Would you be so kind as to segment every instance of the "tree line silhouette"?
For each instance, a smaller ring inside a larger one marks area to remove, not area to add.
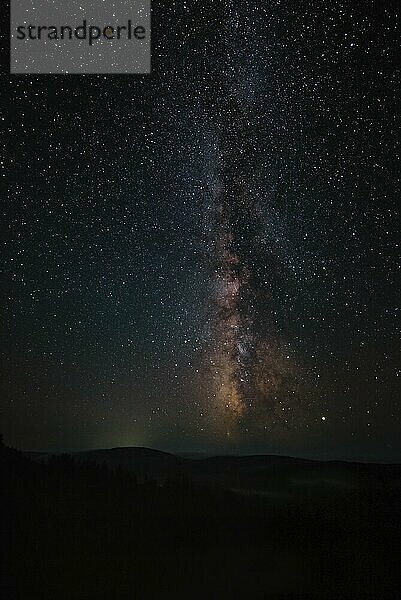
[[[77,462],[70,454],[52,456],[45,462],[32,460],[22,453],[1,444],[1,487],[5,501],[3,512],[4,567],[3,597],[8,599],[111,598],[245,597],[250,598],[346,598],[350,597],[377,598],[394,598],[401,588],[398,574],[400,490],[388,489],[384,495],[368,489],[312,501],[301,498],[276,499],[260,494],[240,494],[218,485],[194,483],[189,476],[167,477],[162,481],[88,462]]]

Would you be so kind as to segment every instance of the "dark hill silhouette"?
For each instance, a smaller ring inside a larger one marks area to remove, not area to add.
[[[178,475],[183,472],[184,459],[182,459],[166,452],[142,447],[115,447],[117,448],[91,450],[69,453],[77,462],[82,463],[90,462],[100,466],[105,465],[111,469],[121,469],[125,471],[131,472],[141,477],[147,476],[153,479],[161,480],[167,476]],[[58,454],[44,453],[29,453],[28,455],[36,461],[48,462],[54,456]]]
[[[151,478],[159,480],[172,475],[177,475],[180,471],[182,460],[172,454],[157,450],[141,447],[116,447],[118,448],[85,451],[73,454],[74,458],[80,462],[89,461],[100,465],[105,464],[111,468],[118,468],[132,472],[139,476],[147,476]]]
[[[245,598],[372,599],[399,598],[401,594],[401,573],[399,567],[401,556],[401,466],[313,461],[274,456],[230,456],[190,459],[144,448],[116,448],[60,455],[24,453],[0,446],[1,486],[4,501],[2,534],[5,576],[2,580],[1,597],[7,599],[73,600],[151,598]]]
[[[274,495],[283,494],[316,493],[317,488],[322,492],[334,492],[339,493],[358,488],[367,484],[373,487],[390,485],[401,478],[401,464],[382,464],[339,461],[322,461],[275,455],[218,456],[193,458],[180,456],[165,452],[144,447],[118,447],[109,449],[100,449],[76,452],[70,454],[77,462],[84,463],[89,462],[132,473],[142,479],[146,477],[162,483],[166,477],[187,477],[195,482],[212,484],[240,491],[268,492]],[[49,461],[53,455],[46,453],[29,453],[30,457],[37,461]]]

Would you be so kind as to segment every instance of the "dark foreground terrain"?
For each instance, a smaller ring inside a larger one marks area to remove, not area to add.
[[[3,566],[2,599],[51,600],[194,598],[330,598],[336,599],[367,598],[401,598],[401,469],[399,465],[364,465],[341,463],[323,463],[276,457],[226,457],[191,460],[144,449],[119,449],[67,456],[27,455],[1,447],[1,490],[6,502],[2,512]]]

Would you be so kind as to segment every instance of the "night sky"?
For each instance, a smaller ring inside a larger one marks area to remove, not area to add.
[[[153,3],[152,75],[2,75],[3,135],[10,153],[1,164],[3,185],[2,222],[1,428],[8,444],[28,450],[60,450],[139,445],[174,451],[250,452],[384,460],[401,460],[399,321],[400,288],[397,207],[399,196],[399,9],[397,1],[278,1],[274,2],[174,0]]]

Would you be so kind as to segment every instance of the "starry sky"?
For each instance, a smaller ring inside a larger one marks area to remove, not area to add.
[[[153,1],[152,75],[3,75],[2,123],[8,154],[0,164],[3,191],[2,214],[1,426],[7,443],[26,450],[60,450],[139,445],[174,451],[278,453],[323,458],[400,460],[399,249],[398,201],[399,195],[399,8],[397,2],[320,0],[253,3],[247,0]]]

